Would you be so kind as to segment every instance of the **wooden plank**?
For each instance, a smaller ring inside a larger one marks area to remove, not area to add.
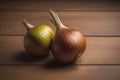
[[[34,80],[32,79],[37,80],[81,80],[79,79],[84,80],[90,80],[88,79],[97,80],[119,80],[120,78],[120,66],[69,66],[53,67],[46,67],[43,65],[18,65],[20,66],[16,65],[3,65],[1,66],[0,67],[0,74],[1,72],[0,77],[1,75],[0,80]]]
[[[118,0],[73,0],[75,1],[71,0],[4,0],[0,1],[0,11],[23,11],[27,10],[30,11],[28,10],[32,11],[30,10],[34,11],[43,10],[45,11],[49,9],[62,10],[75,10],[73,11],[83,10],[102,11],[107,10],[107,11],[111,10],[113,11],[120,10],[120,1]]]
[[[82,57],[77,59],[76,64],[120,64],[120,37],[86,37],[87,41],[87,47],[85,52]],[[23,45],[23,36],[0,36],[0,64],[45,64],[49,62],[54,61],[52,55],[49,55],[45,57],[40,58],[36,58],[31,56],[26,53],[25,52]]]
[[[71,28],[77,29],[84,33],[85,35],[90,36],[120,36],[120,23],[119,25],[120,18],[120,12],[78,12],[80,11],[76,12],[69,11],[71,12],[58,11],[58,13],[60,17],[65,25],[70,27]],[[26,12],[1,12],[0,15],[0,25],[1,23],[0,30],[0,34],[2,35],[6,34],[11,35],[24,35],[26,32],[26,30],[22,23],[22,21],[25,17],[31,24],[36,25],[43,24],[47,24],[53,27],[52,23],[49,20],[49,16],[50,16],[48,12],[28,12],[24,11]]]

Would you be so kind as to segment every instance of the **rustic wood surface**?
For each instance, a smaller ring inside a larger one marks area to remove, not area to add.
[[[85,34],[85,35],[90,36],[120,36],[120,12],[77,12],[72,11],[66,12],[61,11],[59,12],[58,10],[58,13],[60,17],[64,23],[66,25],[70,27],[70,28],[74,28],[79,30]],[[49,19],[49,15],[50,16],[48,12],[43,12],[39,11],[35,12],[29,12],[25,11],[27,12],[1,12],[0,15],[1,16],[0,21],[1,26],[0,27],[0,34],[5,35],[5,34],[10,35],[24,35],[26,32],[26,30],[22,23],[22,20],[25,18],[32,24],[36,26],[37,25],[43,24],[47,24],[54,28],[52,24]]]
[[[75,62],[78,64],[120,64],[120,37],[86,37],[87,42],[87,46],[86,50],[81,58],[77,58],[79,59]],[[45,57],[37,59],[34,59],[36,58],[29,55],[26,53],[25,52],[23,42],[23,36],[0,36],[0,40],[1,40],[0,44],[1,44],[0,48],[1,52],[0,57],[1,57],[0,60],[0,64],[44,64],[54,59],[51,55],[49,55]]]
[[[0,3],[0,58],[0,80],[55,80],[91,80],[89,79],[96,80],[120,80],[120,1],[118,0],[23,0],[1,0]],[[39,57],[37,58],[30,55],[28,54],[30,53],[25,52],[23,42],[23,36],[25,35],[26,31],[25,27],[23,26],[22,21],[25,17],[31,24],[36,25],[42,24],[46,24],[50,25],[55,31],[55,28],[49,20],[49,16],[48,9],[52,9],[56,11],[64,23],[66,25],[70,27],[70,28],[74,28],[79,30],[83,33],[85,34],[87,42],[87,46],[86,50],[80,59],[80,56],[74,63],[68,64],[62,64],[56,61],[50,52],[48,56],[43,57]]]
[[[118,80],[120,77],[120,66],[86,66],[74,65],[64,66],[60,66],[54,65],[54,68],[53,66],[43,65],[1,65],[0,68],[2,73],[0,78],[2,79],[0,80],[9,80],[7,79],[12,80],[34,80],[32,79],[37,80],[67,80],[65,79],[72,80],[91,80],[89,79],[96,80]]]
[[[110,11],[108,10],[112,11],[111,10],[113,11],[120,10],[120,4],[119,6],[120,1],[118,0],[73,0],[75,1],[71,0],[3,0],[3,1],[1,0],[0,3],[0,11],[47,11],[49,9],[62,10],[67,11],[71,10],[74,11],[78,10],[87,11],[91,10],[96,11],[100,11],[98,10],[105,11]]]

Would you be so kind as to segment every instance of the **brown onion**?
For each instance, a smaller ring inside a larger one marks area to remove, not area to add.
[[[57,14],[51,10],[49,10],[51,17],[51,21],[56,27],[56,31],[55,36],[52,42],[51,51],[54,57],[59,61],[63,63],[69,63],[75,60],[78,56],[78,55],[81,56],[85,50],[86,46],[86,40],[84,36],[80,31],[66,27],[67,26],[63,25]]]

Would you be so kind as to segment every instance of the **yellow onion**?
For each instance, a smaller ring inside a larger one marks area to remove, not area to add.
[[[85,50],[86,46],[86,40],[84,36],[80,31],[73,29],[70,28],[62,24],[62,23],[57,14],[51,10],[49,10],[51,17],[51,19],[50,19],[52,23],[56,26],[56,32],[54,38],[52,42],[51,49],[51,51],[54,57],[59,61],[63,63],[69,63],[77,59],[77,57],[82,55]]]
[[[29,23],[28,23],[24,18],[23,23],[28,30],[24,37],[24,47],[27,52],[34,56],[43,56],[48,54],[50,48],[51,40],[52,40],[54,36],[54,32],[51,27],[47,26],[49,25],[44,25],[34,26]]]

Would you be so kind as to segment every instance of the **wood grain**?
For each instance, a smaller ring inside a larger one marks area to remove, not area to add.
[[[0,11],[27,11],[25,10],[30,11],[45,11],[49,9],[61,10],[67,11],[71,10],[76,11],[76,10],[79,11],[79,10],[86,11],[114,11],[118,10],[119,12],[120,8],[120,1],[118,0],[73,0],[75,1],[71,0],[28,0],[30,1],[26,0],[2,0],[4,1],[0,1]]]
[[[65,25],[70,27],[71,28],[77,29],[84,33],[85,35],[90,36],[120,36],[120,23],[119,25],[120,17],[120,12],[78,12],[80,11],[76,12],[69,11],[71,12],[58,11],[58,14],[62,20]],[[24,35],[26,32],[26,30],[22,23],[22,21],[25,17],[31,24],[36,25],[43,24],[47,24],[51,26],[54,28],[52,24],[49,20],[50,15],[49,14],[48,12],[28,12],[24,11],[26,12],[1,12],[0,15],[0,25],[1,23],[0,30],[0,35]]]
[[[87,41],[87,47],[85,52],[82,57],[77,59],[76,64],[104,64],[102,65],[107,64],[120,64],[120,37],[86,37]],[[0,64],[45,64],[51,61],[53,61],[54,57],[53,59],[52,55],[49,55],[45,57],[37,58],[31,56],[26,53],[25,52],[23,42],[23,36],[0,36]]]
[[[53,67],[49,68],[51,67],[46,67],[43,65],[9,65],[7,66],[3,65],[1,66],[0,67],[0,76],[1,74],[0,80],[34,80],[32,79],[37,80],[81,80],[79,79],[84,80],[90,80],[88,79],[97,80],[119,80],[120,78],[120,66],[74,66],[68,65],[70,66]]]
[[[1,0],[0,3],[0,80],[120,80],[120,1],[118,0]],[[71,28],[77,29],[81,31],[81,32],[85,34],[87,41],[87,47],[85,52],[81,58],[79,56],[78,59],[74,62],[76,63],[66,64],[61,64],[55,61],[54,57],[51,54],[51,52],[48,56],[42,57],[34,57],[25,52],[23,42],[23,35],[25,35],[26,31],[25,27],[23,26],[22,21],[25,17],[32,25],[46,24],[50,25],[55,31],[55,29],[49,20],[49,16],[48,9],[51,9],[56,10],[65,25],[69,26]]]

